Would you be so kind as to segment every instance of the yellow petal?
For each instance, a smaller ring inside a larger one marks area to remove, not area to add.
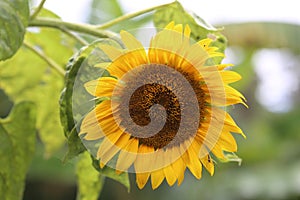
[[[118,132],[120,129],[120,127],[116,124],[114,119],[113,116],[112,116],[107,119],[103,120],[100,122],[99,123],[102,130],[105,135],[108,136],[111,134]]]
[[[246,101],[244,96],[239,92],[230,86],[228,85],[221,86],[223,85],[219,84],[214,87],[210,87],[211,102],[213,105],[220,106],[227,106],[236,104],[240,103],[244,105],[244,106],[248,108],[247,104],[244,102]]]
[[[199,151],[197,151],[194,147],[193,142],[190,147],[187,151],[189,157],[189,161],[187,165],[187,166],[195,177],[198,179],[202,178],[201,177],[202,171],[202,166],[200,162],[198,157]]]
[[[87,133],[84,137],[85,140],[97,140],[103,138],[105,136],[98,127],[91,127],[90,132],[89,130],[88,135]]]
[[[219,122],[224,123],[224,129],[229,131],[232,132],[240,134],[245,138],[247,138],[246,137],[243,132],[238,126],[235,122],[230,115],[230,114],[225,111],[221,109],[215,109],[214,113],[215,113],[214,117],[218,120],[223,119]],[[225,117],[225,121],[223,121],[224,115]],[[223,117],[218,117],[221,116]]]
[[[225,159],[225,157],[223,151],[221,147],[217,142],[214,147],[213,147],[211,151],[216,157],[221,159]]]
[[[97,117],[99,120],[99,118],[103,118],[107,116],[112,114],[111,105],[111,100],[106,100],[102,102],[95,108]]]
[[[102,132],[99,126],[98,119],[97,121],[96,115],[94,110],[90,111],[83,120],[80,128],[80,132],[79,135],[87,133],[86,134],[84,138],[84,139],[89,140],[96,140],[101,138],[105,136]]]
[[[164,166],[163,171],[164,173],[168,184],[171,186],[176,182],[177,178],[177,176],[176,176],[174,171],[171,165],[169,165],[165,167]]]
[[[177,32],[182,33],[183,29],[183,28],[182,24],[178,24],[174,26],[173,30],[175,30]]]
[[[153,166],[152,166],[154,162],[153,163],[154,158],[152,152],[153,154],[154,150],[153,147],[149,147],[143,144],[139,146],[138,153],[136,159],[134,163],[135,172],[137,173],[141,173],[153,171]]]
[[[106,136],[119,134],[122,132],[120,132],[121,130],[117,123],[116,125],[114,118],[113,119],[113,115],[109,116],[108,115],[107,119],[103,119],[100,121],[99,122],[100,126],[102,130],[103,134],[107,135]]]
[[[217,49],[213,48],[209,48],[208,50],[207,48],[207,53],[208,53],[210,58],[215,57],[224,57],[224,54],[221,52],[214,51]]]
[[[171,52],[161,49],[160,49],[156,47],[150,47],[148,50],[148,52],[149,62],[155,64],[161,64],[168,65],[172,66],[172,60],[169,59],[171,55]]]
[[[120,127],[119,126],[116,122],[115,117],[112,112],[111,107],[111,102],[110,100],[106,100],[102,102],[96,107],[97,118],[99,126],[104,134],[107,136],[113,133],[120,131]]]
[[[186,165],[181,156],[182,155],[179,147],[173,147],[171,151],[172,151],[171,156],[172,161],[173,159],[173,163],[171,164],[174,172],[176,174],[178,181],[178,185],[180,185],[184,179],[184,175],[186,167]]]
[[[226,85],[225,86],[225,91],[227,96],[232,97],[230,96],[234,97],[241,98],[239,99],[245,100],[245,97],[238,91],[230,86]]]
[[[150,62],[151,62],[159,57],[164,59],[160,59],[160,62],[153,62],[156,63],[163,64],[167,64],[169,59],[169,55],[174,54],[178,54],[182,51],[183,39],[182,41],[183,34],[181,29],[181,33],[174,30],[164,29],[152,38],[150,43],[150,47],[148,51],[148,55]],[[176,29],[179,30],[181,26],[177,26]],[[164,51],[164,54],[161,54],[162,51]],[[181,28],[182,30],[182,25]],[[157,50],[159,51],[154,51]],[[168,57],[164,57],[167,56],[168,56]]]
[[[111,75],[116,77],[119,79],[121,79],[123,75],[124,75],[131,70],[136,67],[149,63],[144,49],[138,49],[140,50],[131,51],[127,52],[117,59],[112,62],[106,69],[107,70],[108,70]]]
[[[203,39],[198,42],[196,42],[204,48],[208,48],[212,41],[212,39],[208,38],[204,39]]]
[[[97,80],[93,80],[88,82],[84,84],[84,86],[89,93],[94,96],[101,97],[111,97],[114,89],[118,81],[117,79],[110,77],[101,77],[101,78]]]
[[[131,68],[125,64],[124,63],[121,58],[117,60],[116,60],[109,65],[106,69],[108,72],[109,70],[110,75],[111,75],[118,78],[119,79],[121,79],[123,75],[127,73],[127,72],[131,70]],[[121,65],[119,64],[122,63]]]
[[[121,149],[127,144],[130,137],[130,135],[128,134],[122,134],[122,135],[115,144],[109,143],[108,145],[106,144],[108,147],[108,149],[105,145],[104,148],[105,152],[101,152],[99,147],[99,149],[97,153],[97,157],[101,159],[102,166],[107,164],[120,150]],[[105,141],[102,141],[100,148],[101,147],[104,142]],[[102,156],[99,156],[100,155]]]
[[[90,81],[84,84],[85,89],[92,95],[95,96],[95,92],[98,84],[98,80],[93,80],[91,81]]]
[[[221,133],[218,143],[221,145],[222,145],[222,149],[226,151],[232,152],[236,152],[237,150],[237,146],[236,142],[234,138],[229,132],[225,131]]]
[[[240,103],[244,105],[244,106],[248,108],[248,105],[245,103],[246,99],[240,92],[233,88],[227,85],[225,86],[226,98],[226,104],[229,105]]]
[[[185,59],[189,62],[194,66],[202,66],[209,57],[208,53],[204,50],[204,48],[199,45],[200,44],[195,43],[188,49],[186,51]]]
[[[111,135],[106,135],[105,139],[104,139],[99,148],[97,153],[97,157],[98,159],[104,156],[104,154],[105,154],[114,146],[118,139],[122,136],[125,137],[122,135],[126,135],[128,134],[123,134],[123,131],[119,129],[119,130],[114,133],[110,134]]]
[[[198,157],[198,152],[195,152],[191,144],[193,142],[189,141],[187,141],[186,140],[185,145],[189,144],[189,148],[186,151],[182,156],[182,158],[186,165],[194,176],[198,179],[200,179],[201,178],[202,168],[201,164]]]
[[[138,149],[138,140],[134,138],[130,139],[124,149],[123,148],[119,155],[116,166],[117,170],[122,171],[124,171],[128,169],[132,164],[135,161]]]
[[[184,177],[186,166],[181,157],[179,157],[176,161],[172,163],[172,166],[174,171],[177,175],[178,181],[178,185],[181,185],[182,181],[183,183]]]
[[[174,28],[175,24],[175,22],[173,21],[171,22],[165,26],[165,29],[171,29],[172,30]]]
[[[168,184],[171,186],[176,182],[177,178],[177,174],[173,169],[172,164],[171,166],[172,161],[171,159],[173,152],[171,148],[171,150],[167,149],[166,150],[166,151],[164,155],[166,162],[167,166],[163,168],[164,173]]]
[[[154,168],[155,171],[156,170],[162,170],[163,172],[163,167],[165,167],[167,162],[165,159],[165,151],[163,149],[159,149],[157,150],[156,150],[154,155],[152,156],[153,158],[152,162],[154,162],[150,165],[152,165],[152,172]]]
[[[220,73],[222,77],[224,83],[232,83],[240,80],[241,78],[241,77],[238,73],[231,71],[221,71]]]
[[[151,173],[151,180],[152,188],[155,189],[162,183],[164,179],[164,175],[163,170],[157,170]]]
[[[112,61],[118,58],[123,55],[123,51],[121,49],[117,49],[117,48],[110,45],[103,44],[99,46],[101,50],[105,51],[104,52]]]
[[[220,52],[217,52],[218,48],[216,47],[209,47],[209,46],[213,40],[209,38],[205,38],[207,39],[200,40],[197,44],[201,45],[208,54],[211,59],[211,57],[215,57],[219,56],[224,57],[224,54]]]
[[[190,25],[186,25],[184,31],[184,36],[187,38],[191,37],[190,36],[191,30],[189,26]]]
[[[131,34],[125,31],[121,31],[120,34],[122,40],[125,45],[130,51],[140,49],[138,50],[144,49],[143,45]]]
[[[136,180],[137,186],[140,188],[138,189],[142,189],[144,187],[148,180],[150,176],[150,173],[146,172],[148,173],[136,173]]]
[[[212,159],[209,154],[208,155],[200,159],[202,164],[207,170],[210,174],[212,176],[214,173],[214,165]]]

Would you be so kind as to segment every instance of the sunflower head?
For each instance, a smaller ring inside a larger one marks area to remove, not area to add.
[[[110,45],[100,45],[101,50],[112,60],[105,68],[110,76],[100,77],[85,84],[86,90],[96,98],[102,100],[86,116],[82,122],[80,133],[85,140],[101,140],[96,156],[100,163],[100,167],[107,165],[116,169],[117,173],[132,170],[136,175],[136,181],[139,188],[143,188],[151,176],[152,189],[157,188],[165,178],[169,185],[173,185],[177,181],[179,186],[184,178],[184,173],[187,167],[195,177],[200,179],[203,165],[210,174],[214,173],[214,158],[225,159],[224,151],[231,152],[237,151],[237,145],[232,133],[244,134],[224,108],[227,106],[240,103],[245,104],[243,95],[227,84],[237,81],[241,78],[237,73],[224,69],[231,64],[208,65],[208,60],[217,56],[225,56],[215,47],[211,46],[212,40],[208,38],[200,41],[191,41],[190,36],[191,31],[188,25],[185,26],[172,22],[153,37],[147,50],[133,35],[125,31],[121,31],[120,35],[126,49],[119,49]]]

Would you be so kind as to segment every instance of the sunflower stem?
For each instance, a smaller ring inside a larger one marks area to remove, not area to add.
[[[112,32],[105,30],[104,30],[121,22],[138,16],[167,6],[174,4],[176,1],[169,3],[156,6],[149,8],[133,13],[127,14],[105,23],[100,25],[95,25],[75,23],[67,22],[57,19],[42,17],[37,17],[38,13],[41,11],[46,0],[42,0],[38,7],[32,15],[31,15],[29,23],[28,22],[28,27],[45,27],[54,28],[60,30],[64,32],[68,31],[72,31],[80,33],[84,33],[93,36],[101,38],[113,38],[117,39],[116,34]],[[83,41],[80,42],[83,44]]]
[[[156,6],[152,7],[139,11],[132,13],[127,14],[114,19],[103,24],[97,25],[96,28],[99,29],[106,29],[115,25],[123,21],[125,21],[132,18],[139,16],[143,14],[145,14],[149,12],[154,11],[161,8],[166,7],[175,3],[176,1],[173,2]]]
[[[34,11],[30,17],[31,21],[32,20],[35,18],[37,18],[35,17],[39,14],[43,7],[46,1],[47,0],[42,0],[38,6]]]
[[[56,62],[45,55],[39,51],[37,50],[31,45],[25,41],[24,40],[23,45],[34,53],[39,57],[45,61],[49,66],[55,70],[61,75],[64,77],[65,73],[65,72]]]
[[[101,38],[115,38],[116,36],[117,35],[109,31],[103,30],[97,30],[96,27],[97,26],[86,24],[72,23],[59,20],[59,19],[48,18],[42,17],[38,17],[28,22],[30,23],[27,25],[30,27],[48,27],[57,29],[63,31],[66,29],[76,32],[80,33],[84,33],[90,35]]]

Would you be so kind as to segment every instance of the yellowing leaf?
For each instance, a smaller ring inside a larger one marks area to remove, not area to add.
[[[104,179],[105,177],[100,174],[92,165],[92,161],[88,152],[85,152],[79,156],[79,161],[78,161],[76,170],[78,186],[79,188],[79,192],[77,197],[81,200],[93,200],[97,199],[100,193],[104,183]]]
[[[37,127],[40,138],[45,145],[45,155],[49,156],[60,148],[61,148],[65,141],[64,137],[63,130],[60,124],[59,111],[59,99],[62,88],[63,88],[64,78],[54,70],[43,60],[30,50],[22,46],[13,58],[4,62],[0,63],[0,77],[1,81],[0,86],[8,95],[13,101],[17,102],[25,100],[33,101],[37,106]],[[59,31],[47,28],[38,28],[28,32],[25,37],[26,42],[45,55],[56,61],[59,66],[64,69],[69,59],[75,50],[75,42]],[[56,18],[58,17],[49,11],[42,9],[41,16]]]
[[[36,120],[36,108],[34,104],[29,102],[23,102],[14,106],[9,116],[4,119],[0,119],[0,136],[1,140],[0,157],[0,200],[7,200],[22,199],[23,192],[24,188],[24,183],[27,171],[33,157],[35,148],[36,134],[35,124]]]

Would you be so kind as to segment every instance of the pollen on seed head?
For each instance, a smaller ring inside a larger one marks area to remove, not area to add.
[[[176,70],[168,66],[159,64],[149,64],[137,69],[127,73],[129,74],[120,80],[125,84],[114,90],[119,100],[115,102],[117,108],[115,112],[117,113],[119,124],[123,129],[133,137],[139,139],[139,144],[143,144],[155,149],[159,149],[179,145],[183,142],[194,136],[201,124],[201,120],[195,116],[204,116],[206,103],[205,104],[204,92],[201,88],[201,84],[195,75],[184,71]],[[155,112],[150,112],[154,105],[161,105]],[[141,127],[147,127],[145,130]],[[161,126],[158,131],[158,126]]]

